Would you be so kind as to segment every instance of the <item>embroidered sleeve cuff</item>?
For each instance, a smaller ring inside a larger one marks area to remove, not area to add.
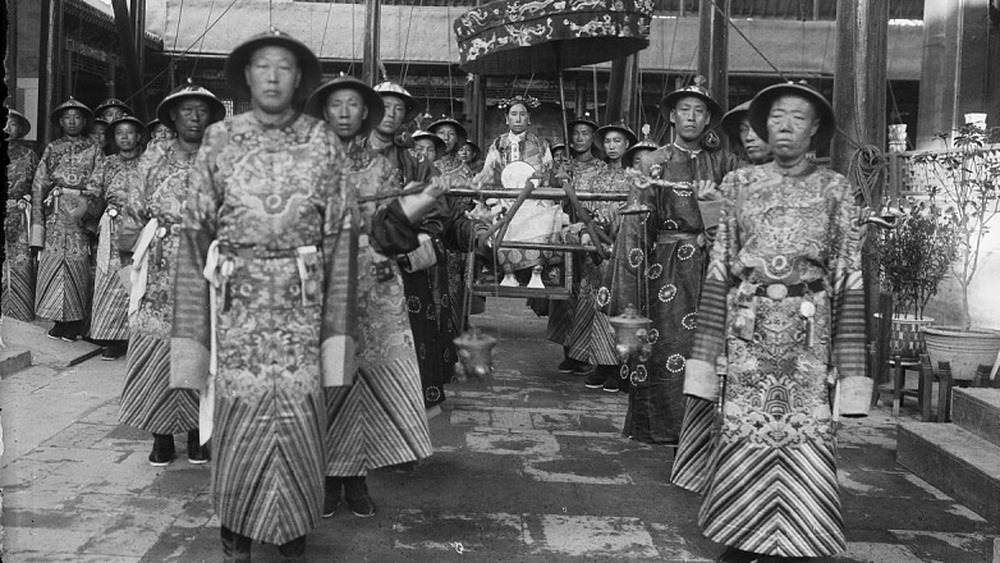
[[[207,386],[209,376],[210,356],[209,350],[195,340],[189,338],[173,337],[170,342],[170,387],[204,391]]]
[[[698,397],[706,400],[716,402],[719,398],[719,390],[718,377],[716,374],[714,366],[707,361],[694,359],[688,359],[686,363],[685,372],[685,377],[683,389],[684,394]]]
[[[356,367],[354,359],[355,349],[354,339],[345,335],[338,335],[327,338],[322,342],[321,351],[322,387],[335,387],[350,386],[353,382]]]

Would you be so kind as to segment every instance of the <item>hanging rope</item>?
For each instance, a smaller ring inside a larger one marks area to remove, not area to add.
[[[851,158],[848,171],[848,179],[854,188],[856,196],[860,195],[864,204],[870,209],[876,210],[882,208],[881,201],[875,201],[876,194],[881,191],[881,187],[885,185],[887,176],[887,161],[882,151],[873,145],[865,145],[857,150]],[[885,194],[881,192],[881,199],[885,199]]]
[[[177,42],[179,38],[179,31],[183,13],[184,4],[184,0],[181,0],[179,7],[177,25],[175,31],[174,45],[171,50],[176,51],[177,46]]]
[[[220,14],[218,18],[182,52],[176,55],[171,55],[171,62],[184,58],[213,27],[222,19],[239,0],[232,0],[225,10]],[[162,76],[170,70],[170,65],[158,73],[150,80],[143,84],[143,86],[123,101],[127,102],[133,99],[154,83]],[[175,44],[177,38],[175,36]]]
[[[321,45],[318,56],[322,57],[324,51],[327,34],[329,28],[329,24],[333,5],[332,1],[329,5],[325,23],[324,28]]]
[[[212,0],[206,19],[205,26],[206,31],[202,33],[202,40],[199,49],[199,55],[204,52],[204,45],[207,35],[207,31],[210,25],[212,12],[214,8],[215,0]],[[200,57],[196,57],[190,73],[188,77],[193,79]]]
[[[410,65],[410,61],[408,57],[408,48],[413,21],[414,8],[417,5],[411,4],[410,14],[404,41],[403,57],[403,65],[401,71],[400,85],[404,87]],[[419,0],[419,3],[422,8],[423,0]]]

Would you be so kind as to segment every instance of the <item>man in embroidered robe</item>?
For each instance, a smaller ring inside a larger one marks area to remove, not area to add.
[[[39,250],[35,310],[37,316],[55,321],[54,327],[47,333],[48,337],[71,342],[84,335],[89,315],[93,280],[90,251],[90,234],[82,224],[89,204],[84,194],[85,183],[103,155],[101,148],[83,134],[92,116],[89,108],[72,97],[53,111],[52,120],[62,129],[63,135],[45,148],[35,174],[32,190],[32,221],[31,246]]]
[[[210,414],[215,467],[212,476],[212,496],[219,522],[226,561],[249,561],[253,540],[277,545],[284,556],[302,556],[308,534],[320,521],[324,495],[326,409],[323,388],[348,385],[354,362],[359,236],[364,233],[385,253],[407,252],[417,245],[402,203],[394,203],[361,234],[355,199],[342,178],[346,163],[344,149],[332,127],[298,109],[322,77],[317,57],[302,43],[273,28],[238,45],[226,60],[226,75],[234,90],[251,101],[251,110],[208,128],[191,175],[175,288],[175,318],[171,347],[172,385],[216,397]]]
[[[139,159],[133,180],[124,182],[127,193],[117,199],[123,203],[117,241],[120,249],[131,263],[128,310],[129,322],[129,344],[126,355],[125,375],[119,412],[119,422],[151,432],[154,446],[147,460],[155,467],[167,466],[176,458],[174,434],[186,433],[188,461],[194,464],[208,463],[209,450],[202,446],[199,433],[198,398],[196,391],[170,389],[170,341],[174,304],[173,281],[177,268],[183,208],[187,202],[188,178],[207,126],[225,117],[225,107],[208,89],[189,83],[178,88],[161,101],[157,109],[158,118],[178,132],[177,138],[151,144]]]

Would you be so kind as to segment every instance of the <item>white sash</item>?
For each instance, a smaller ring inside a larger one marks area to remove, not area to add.
[[[153,217],[143,228],[133,248],[133,263],[130,275],[131,285],[128,313],[130,316],[138,310],[140,302],[146,291],[148,272],[148,251],[158,228],[158,220]]]
[[[217,371],[218,350],[217,345],[217,318],[219,311],[220,292],[224,291],[225,283],[224,277],[219,271],[220,257],[218,241],[214,241],[210,244],[206,257],[206,262],[203,272],[204,278],[209,282],[210,312],[210,352],[209,375],[206,390],[200,394],[199,409],[199,438],[202,444],[207,443],[213,433],[215,392],[215,382]]]

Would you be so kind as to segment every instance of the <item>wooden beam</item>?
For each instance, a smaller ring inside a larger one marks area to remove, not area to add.
[[[37,138],[39,145],[43,146],[55,137],[58,131],[54,131],[49,116],[50,112],[60,103],[62,95],[58,70],[62,59],[62,45],[60,29],[63,12],[63,0],[43,0],[41,18],[43,32],[40,36],[39,79],[38,116],[36,125],[37,129]]]
[[[142,92],[142,76],[135,50],[135,40],[133,34],[132,24],[126,0],[111,0],[115,16],[115,22],[119,36],[119,46],[121,50],[122,59],[125,64],[127,80],[129,87],[129,95],[125,97],[131,101],[131,105],[139,119],[146,122],[148,114],[144,96]]]
[[[700,21],[698,57],[699,65],[699,73],[707,79],[709,89],[717,103],[726,111],[728,107],[728,18],[730,12],[730,0],[700,0]]]
[[[363,39],[362,80],[372,87],[380,81],[379,71],[381,14],[381,0],[365,0],[365,28]]]

